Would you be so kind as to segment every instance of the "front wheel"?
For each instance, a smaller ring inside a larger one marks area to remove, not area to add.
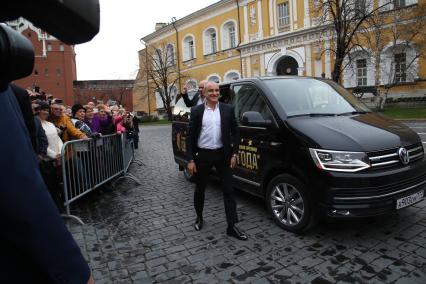
[[[281,174],[272,179],[268,185],[266,199],[268,210],[274,220],[278,225],[286,230],[297,233],[301,233],[314,225],[313,207],[311,197],[304,184],[292,175],[286,174]]]

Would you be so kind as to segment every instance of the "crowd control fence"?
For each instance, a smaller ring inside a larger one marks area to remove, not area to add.
[[[80,218],[71,214],[70,209],[70,204],[103,185],[110,182],[114,189],[116,183],[119,179],[128,178],[139,184],[142,184],[136,177],[129,172],[129,168],[132,162],[142,165],[142,161],[135,159],[133,140],[129,138],[126,134],[114,134],[92,139],[84,140],[75,140],[64,143],[61,154],[62,154],[63,197],[66,213],[61,216],[73,219],[84,225]]]

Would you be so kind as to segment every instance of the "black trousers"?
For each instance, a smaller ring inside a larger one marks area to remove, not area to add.
[[[224,154],[223,148],[217,150],[199,149],[195,161],[197,172],[195,176],[196,182],[196,187],[194,197],[194,206],[198,217],[202,217],[205,195],[205,190],[209,174],[213,166],[214,166],[218,174],[222,184],[222,188],[227,222],[229,227],[232,227],[237,221],[236,201],[233,187],[231,185],[231,170],[229,166],[230,159],[226,158]]]

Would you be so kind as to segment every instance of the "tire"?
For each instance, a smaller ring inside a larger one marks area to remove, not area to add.
[[[190,174],[187,168],[185,167],[183,170],[183,172],[185,179],[191,182],[195,182],[195,180],[194,176]]]
[[[314,226],[316,222],[313,205],[310,193],[307,190],[305,185],[294,176],[287,174],[282,174],[273,178],[268,184],[266,198],[267,208],[275,223],[284,229],[296,233],[301,233],[306,231]]]

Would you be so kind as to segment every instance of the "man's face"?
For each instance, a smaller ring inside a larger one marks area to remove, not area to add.
[[[213,82],[210,82],[206,84],[205,89],[205,95],[207,102],[208,103],[212,104],[216,104],[218,102],[220,93],[218,84],[217,84]]]
[[[60,117],[62,114],[62,106],[58,104],[52,104],[51,107],[51,115],[55,117]]]

